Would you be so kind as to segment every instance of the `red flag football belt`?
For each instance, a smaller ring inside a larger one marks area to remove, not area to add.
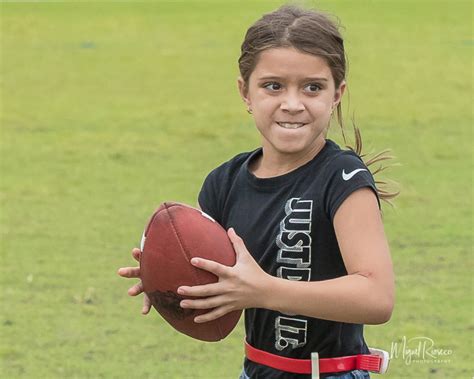
[[[331,373],[355,370],[365,370],[378,373],[382,373],[383,359],[381,356],[373,354],[362,354],[358,355],[348,356],[333,358],[322,358],[318,359],[319,373]],[[314,367],[315,363],[310,359],[296,359],[283,357],[254,348],[245,341],[245,345],[246,357],[253,362],[265,365],[275,369],[292,373],[305,374],[310,374],[314,373]]]

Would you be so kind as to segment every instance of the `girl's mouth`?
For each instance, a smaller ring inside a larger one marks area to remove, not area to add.
[[[278,125],[286,129],[296,129],[301,127],[307,124],[303,123],[293,123],[281,122],[277,122]]]

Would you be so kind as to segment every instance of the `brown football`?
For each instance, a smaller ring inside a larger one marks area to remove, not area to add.
[[[211,310],[196,310],[180,307],[180,301],[187,297],[178,295],[177,290],[181,285],[194,286],[217,282],[218,278],[214,274],[194,267],[189,261],[194,257],[199,257],[215,261],[228,266],[234,266],[236,259],[235,252],[226,232],[223,227],[202,211],[184,204],[173,202],[164,202],[153,214],[144,232],[141,243],[140,274],[145,292],[149,297],[153,306],[166,321],[178,331],[196,339],[207,341],[218,341],[224,338],[234,329],[243,311],[235,311],[227,314],[216,320],[204,323],[195,323],[194,318]]]

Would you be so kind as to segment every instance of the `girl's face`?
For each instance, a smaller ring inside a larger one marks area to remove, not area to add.
[[[243,99],[252,111],[256,126],[262,136],[262,145],[264,149],[264,154],[269,154],[275,157],[301,156],[316,150],[324,145],[325,134],[332,112],[340,101],[345,89],[345,81],[337,89],[330,69],[324,58],[301,52],[293,48],[271,48],[261,52],[256,67],[250,75],[247,92],[242,77],[238,79],[239,90]]]

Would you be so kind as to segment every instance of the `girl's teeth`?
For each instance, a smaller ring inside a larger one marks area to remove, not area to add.
[[[283,128],[294,129],[298,128],[304,125],[303,123],[279,123],[277,124],[283,127]]]

